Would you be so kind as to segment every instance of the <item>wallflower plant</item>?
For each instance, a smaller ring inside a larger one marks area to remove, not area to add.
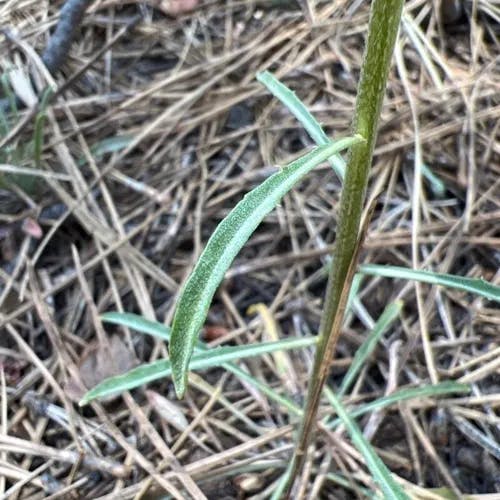
[[[169,358],[140,366],[125,374],[105,380],[86,394],[80,404],[85,404],[96,398],[137,387],[163,377],[172,376],[177,396],[182,398],[186,390],[189,370],[199,370],[219,366],[256,387],[268,397],[286,408],[300,419],[296,445],[289,466],[276,487],[272,498],[289,498],[294,482],[303,465],[321,397],[325,394],[340,420],[322,422],[331,428],[342,422],[365,461],[384,498],[404,499],[409,497],[365,439],[354,419],[360,415],[410,398],[467,392],[469,386],[449,381],[423,387],[409,388],[352,409],[343,407],[341,398],[373,350],[378,340],[398,316],[402,306],[399,302],[389,304],[365,342],[358,351],[337,395],[324,388],[345,312],[348,307],[351,286],[356,277],[365,274],[419,281],[467,291],[500,303],[500,288],[482,280],[417,270],[369,264],[357,267],[357,255],[361,244],[360,225],[380,113],[404,0],[373,0],[363,63],[358,89],[351,136],[332,141],[294,93],[267,72],[258,75],[257,79],[294,114],[318,146],[279,170],[246,195],[219,225],[211,237],[180,294],[171,328],[129,313],[105,313],[103,320],[158,337],[169,343]],[[274,342],[209,349],[198,339],[214,295],[235,257],[267,214],[272,211],[284,196],[315,167],[325,161],[329,162],[343,183],[336,240],[331,262],[322,318],[318,335],[314,337],[288,338]],[[238,367],[237,360],[288,349],[297,349],[314,346],[316,351],[304,409]],[[348,161],[346,165],[339,153],[349,148]]]

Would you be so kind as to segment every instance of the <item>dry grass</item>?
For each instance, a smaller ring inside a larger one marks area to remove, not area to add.
[[[281,164],[312,144],[304,131],[253,79],[257,70],[270,69],[301,96],[332,136],[348,133],[367,17],[367,1],[303,2],[316,24],[311,28],[298,8],[274,6],[271,1],[206,1],[194,13],[172,20],[144,2],[97,1],[90,7],[69,58],[54,80],[61,86],[88,65],[49,109],[45,131],[43,169],[68,177],[48,176],[31,195],[1,191],[0,240],[1,381],[0,494],[10,498],[147,498],[166,490],[173,498],[265,498],[289,458],[295,417],[251,387],[220,370],[192,376],[186,401],[176,402],[170,380],[81,411],[71,401],[85,362],[110,341],[111,328],[103,329],[98,313],[121,309],[170,322],[178,289],[212,231],[238,199]],[[447,25],[436,15],[439,2],[409,1],[401,34],[400,57],[391,74],[372,175],[372,190],[383,187],[361,258],[363,262],[386,263],[485,278],[500,284],[500,137],[499,5],[493,0],[466,1],[464,17]],[[460,493],[500,494],[499,438],[500,434],[499,310],[492,303],[450,290],[365,277],[359,305],[346,324],[331,379],[334,388],[367,331],[389,302],[400,297],[405,303],[404,311],[345,401],[358,404],[408,385],[450,379],[473,383],[471,396],[405,403],[359,421],[382,458],[418,498],[439,498],[428,489],[442,485]],[[325,281],[322,269],[333,242],[340,185],[327,166],[318,169],[268,217],[237,259],[211,309],[205,338],[213,343],[250,343],[266,338],[269,321],[245,315],[249,305],[264,302],[282,335],[299,335],[317,330]],[[343,433],[320,428],[296,498],[363,498],[362,488],[374,487],[361,458]],[[0,4],[0,25],[16,29],[20,47],[0,38],[2,62],[28,63],[36,82],[44,80],[31,55],[42,52],[62,2],[24,0]],[[285,379],[276,368],[276,357],[240,363],[257,378],[299,401],[305,390],[312,352],[295,352]],[[166,355],[165,347],[133,332],[119,330],[129,362],[150,361]],[[414,167],[421,147],[422,160],[445,183],[446,193],[440,198]],[[121,151],[99,155],[91,153],[102,140],[125,137]],[[26,119],[11,144],[21,145],[33,137],[33,120]],[[110,360],[93,360],[98,373]],[[164,410],[162,395],[175,405]],[[325,402],[322,415],[334,412]],[[36,239],[37,223],[44,237]],[[129,25],[138,13],[141,21]]]

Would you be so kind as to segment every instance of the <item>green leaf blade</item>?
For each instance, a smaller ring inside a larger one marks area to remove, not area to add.
[[[129,313],[113,312],[102,313],[101,320],[105,322],[130,328],[139,332],[159,338],[166,341],[170,341],[171,333],[171,328],[156,321],[147,320],[147,319],[139,315]]]
[[[365,341],[356,352],[353,360],[343,380],[340,388],[338,392],[339,396],[343,396],[349,388],[373,351],[382,336],[392,324],[399,315],[403,306],[403,301],[396,301],[388,305],[378,320]]]
[[[356,408],[349,409],[349,414],[353,419],[369,413],[377,411],[397,403],[408,400],[443,396],[447,396],[451,394],[463,394],[470,393],[471,389],[469,385],[460,383],[453,381],[446,381],[432,385],[428,385],[420,387],[411,387],[401,389],[393,393],[379,398],[373,401],[363,404]],[[333,429],[339,426],[342,421],[338,418],[326,423],[327,427]]]
[[[317,145],[324,145],[330,143],[330,139],[324,131],[321,126],[294,92],[276,78],[269,72],[269,71],[265,71],[257,74],[257,80],[265,86],[271,94],[281,101],[302,125],[309,135]],[[340,179],[343,180],[345,175],[345,162],[339,154],[333,156],[328,160],[334,170]]]
[[[316,149],[288,165],[269,178],[245,196],[219,225],[208,242],[180,296],[174,317],[170,347],[174,383],[178,397],[182,398],[186,387],[188,365],[200,331],[204,323],[212,299],[227,270],[240,250],[263,219],[279,202],[286,193],[313,168],[341,150],[363,141],[362,137],[357,136],[339,140]]]
[[[359,267],[359,271],[364,274],[393,278],[398,278],[417,281],[435,285],[453,288],[479,295],[493,301],[500,302],[500,286],[488,282],[481,278],[471,278],[441,273],[436,273],[431,271],[417,270],[395,266],[371,264],[364,264]]]
[[[238,346],[228,346],[198,351],[190,360],[189,369],[194,370],[203,370],[215,367],[222,366],[236,374],[242,371],[231,363],[240,359],[259,356],[278,351],[304,348],[316,345],[317,337],[303,337],[301,338],[288,338],[277,341]],[[142,365],[127,372],[104,380],[84,395],[79,404],[84,405],[94,399],[104,397],[138,387],[158,379],[170,376],[172,372],[172,366],[169,360],[160,360],[151,363]],[[123,314],[117,313],[119,324],[123,324]]]
[[[80,401],[78,406],[83,406],[95,399],[126,391],[148,383],[168,375],[171,371],[170,360],[160,360],[152,363],[142,365],[127,372],[127,373],[109,378],[100,383],[86,393]]]
[[[405,500],[409,498],[399,485],[395,481],[390,472],[382,461],[377,455],[371,445],[366,439],[357,424],[344,408],[339,399],[333,393],[330,400],[338,416],[345,426],[354,444],[358,450],[363,456],[364,460],[374,479],[379,485],[384,495],[384,499]]]

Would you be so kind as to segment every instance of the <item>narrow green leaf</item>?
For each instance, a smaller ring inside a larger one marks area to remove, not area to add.
[[[280,500],[282,497],[287,484],[290,479],[290,476],[292,472],[290,465],[291,465],[289,462],[287,468],[277,482],[271,495],[270,500]]]
[[[148,320],[138,315],[130,313],[108,312],[101,315],[101,319],[106,322],[128,327],[137,331],[168,341],[170,340],[171,328],[158,322]],[[288,398],[280,394],[263,382],[262,382],[235,364],[226,362],[222,364],[223,368],[232,373],[240,379],[249,383],[258,389],[270,399],[286,408],[289,412],[300,416],[302,412],[301,408],[299,407]],[[195,346],[195,353],[203,352],[208,349],[204,343],[200,341]],[[134,388],[141,384],[133,386]]]
[[[432,397],[457,393],[470,393],[470,387],[461,383],[446,381],[435,385],[403,389],[392,394],[362,405],[357,408],[348,410],[352,418],[390,406],[401,401],[425,397]],[[120,376],[107,379],[85,395],[81,405],[93,399],[126,390],[132,389],[167,375],[171,373],[169,364],[162,365],[163,361],[158,361],[149,365],[150,369],[141,371],[142,366],[131,370],[138,375],[135,380],[125,381],[131,384],[123,388],[117,387],[116,380],[130,375],[130,372]],[[163,324],[145,319],[141,316],[129,313],[107,312],[100,317],[103,321],[128,327],[137,331],[169,341],[170,328]],[[225,362],[221,366],[241,379],[246,381],[256,387],[271,400],[287,408],[289,412],[299,416],[302,415],[302,409],[286,397],[280,394],[233,363]],[[205,352],[209,349],[200,340],[195,347],[197,354]],[[327,424],[331,428],[338,426],[342,421],[336,419]],[[92,395],[99,387],[103,390],[100,394]],[[330,398],[331,391],[325,388],[327,397]],[[239,360],[243,357],[240,350]],[[316,337],[310,338],[312,342]]]
[[[213,349],[208,349],[202,352],[195,354],[190,362],[193,370],[201,370],[223,365],[226,363],[239,359],[259,356],[277,351],[297,349],[308,347],[315,345],[317,341],[317,337],[313,336],[298,338],[288,338],[277,341],[235,346],[229,346],[217,347]]]
[[[339,151],[364,140],[359,136],[339,140],[325,146],[321,146],[283,168],[245,196],[219,225],[209,240],[192,273],[185,285],[178,302],[173,322],[170,352],[173,369],[173,380],[178,397],[182,397],[185,391],[189,361],[200,331],[204,323],[212,299],[227,270],[239,251],[263,219],[280,201],[285,194],[314,167]]]
[[[189,364],[189,370],[202,370],[219,366],[225,366],[232,361],[244,358],[259,356],[281,350],[297,349],[312,346],[318,341],[316,337],[297,338],[285,339],[275,342],[269,342],[240,346],[232,346],[220,347],[199,352],[192,357]],[[170,360],[160,360],[152,363],[142,365],[124,374],[109,378],[102,382],[85,394],[79,404],[83,405],[94,399],[129,390],[172,374],[172,366]],[[148,333],[154,331],[149,329]]]
[[[169,360],[163,359],[150,363],[141,365],[123,374],[108,378],[98,384],[86,393],[79,402],[79,406],[84,406],[94,399],[101,398],[136,388],[156,380],[160,378],[168,376],[171,372],[171,365]]]
[[[454,288],[479,295],[493,301],[500,302],[500,286],[495,285],[486,281],[481,278],[470,278],[421,270],[415,270],[401,267],[370,264],[360,265],[359,271],[364,274],[393,278],[399,278],[427,283],[447,287]]]
[[[447,395],[455,393],[469,393],[471,389],[470,386],[452,381],[446,381],[438,384],[419,387],[402,389],[387,396],[382,397],[368,403],[366,403],[355,409],[349,409],[349,414],[353,419],[363,415],[386,407],[402,401],[427,397],[434,397],[443,395]],[[341,424],[341,419],[334,419],[326,425],[330,428],[334,428]]]
[[[111,312],[107,312],[101,315],[102,321],[127,327],[132,329],[161,339],[170,342],[171,328],[158,322],[148,320],[142,316],[130,313]]]
[[[376,323],[365,341],[357,350],[348,371],[343,379],[341,386],[338,392],[339,396],[343,396],[349,387],[350,387],[356,376],[364,365],[367,359],[372,353],[383,334],[398,316],[403,306],[403,301],[397,301],[388,305]]]
[[[346,311],[350,312],[357,299],[358,294],[362,284],[363,276],[359,273],[354,275],[348,299],[346,306]]]
[[[265,71],[257,74],[256,78],[261,83],[278,99],[282,102],[301,124],[318,146],[329,144],[331,140],[324,131],[321,126],[294,92],[277,79],[268,71]],[[340,179],[343,180],[345,173],[345,163],[342,157],[337,154],[328,159],[329,162]]]
[[[385,499],[405,500],[409,498],[394,480],[390,472],[380,458],[379,458],[370,444],[365,438],[356,423],[346,411],[337,397],[332,393],[330,400],[337,414],[345,426],[354,444],[358,450],[363,456],[366,464],[374,479],[379,485],[384,495]]]

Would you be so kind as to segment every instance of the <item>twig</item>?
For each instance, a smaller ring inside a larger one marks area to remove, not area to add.
[[[55,73],[62,65],[66,59],[77,30],[81,23],[85,11],[90,4],[90,0],[67,0],[61,9],[59,20],[42,56],[43,61],[50,73]]]
[[[0,435],[0,444],[3,450],[27,455],[44,457],[46,459],[52,459],[60,462],[74,464],[82,463],[83,466],[93,470],[98,470],[119,478],[124,478],[129,476],[131,472],[131,466],[123,465],[112,460],[88,454],[82,454],[77,451],[57,449],[15,437],[4,435]]]
[[[77,30],[81,23],[84,14],[87,8],[90,4],[90,0],[67,0],[61,9],[59,19],[54,32],[50,38],[44,51],[41,58],[48,71],[52,74],[58,71],[65,61],[67,57],[72,43],[76,35]],[[10,108],[10,101],[6,98],[0,99],[0,110],[7,112]],[[16,105],[20,108],[24,107],[24,103],[16,98]]]

